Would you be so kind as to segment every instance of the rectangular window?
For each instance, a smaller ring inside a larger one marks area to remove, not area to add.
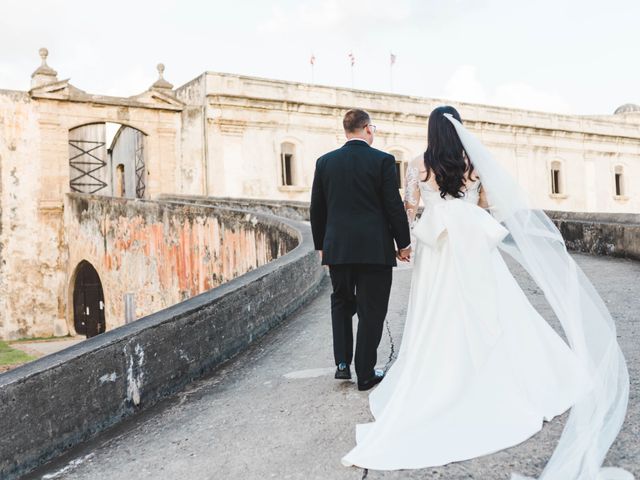
[[[552,194],[560,194],[560,170],[556,169],[552,169],[551,172],[551,186]]]
[[[292,166],[293,154],[287,153],[281,153],[282,173],[282,186],[292,186],[293,184]]]
[[[621,196],[623,195],[622,182],[622,174],[620,173],[615,173],[615,192],[616,196]]]

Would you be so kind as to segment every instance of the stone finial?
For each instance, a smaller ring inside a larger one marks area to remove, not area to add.
[[[152,89],[161,90],[165,91],[173,89],[173,85],[166,80],[163,76],[165,68],[164,64],[160,63],[157,65],[157,69],[159,76],[158,80],[151,86]]]
[[[39,54],[42,60],[41,64],[31,75],[32,79],[31,84],[32,88],[38,87],[44,85],[54,83],[58,81],[57,74],[55,70],[48,66],[47,62],[48,52],[47,48],[42,48],[39,50]]]

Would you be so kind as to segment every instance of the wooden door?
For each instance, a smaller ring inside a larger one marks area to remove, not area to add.
[[[74,308],[74,324],[77,335],[86,335],[87,338],[100,334],[106,330],[104,311],[104,298],[102,286],[97,272],[90,263],[83,261],[78,267],[75,281],[73,298]]]

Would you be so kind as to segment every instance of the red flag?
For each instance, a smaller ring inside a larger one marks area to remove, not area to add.
[[[390,53],[390,64],[393,65],[396,63],[396,55],[392,53]]]
[[[351,53],[353,52],[349,53],[348,57],[350,60],[351,66],[354,66],[355,62],[355,57],[353,53]]]
[[[310,58],[310,63],[311,65],[315,65],[316,58],[314,54],[312,53],[311,57]]]

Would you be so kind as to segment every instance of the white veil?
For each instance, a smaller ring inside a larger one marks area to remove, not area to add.
[[[619,432],[625,417],[629,392],[629,379],[625,360],[617,342],[615,324],[603,301],[590,282],[568,253],[561,235],[544,211],[531,209],[523,190],[511,176],[493,157],[480,141],[447,112],[445,116],[453,123],[465,150],[480,178],[487,197],[492,215],[508,229],[509,234],[499,247],[516,259],[528,272],[541,289],[564,329],[569,345],[583,363],[593,382],[592,389],[572,407],[569,417],[556,449],[539,478],[543,480],[634,480],[631,473],[618,468],[600,468],[609,449]],[[514,473],[511,480],[522,480],[526,478]]]

